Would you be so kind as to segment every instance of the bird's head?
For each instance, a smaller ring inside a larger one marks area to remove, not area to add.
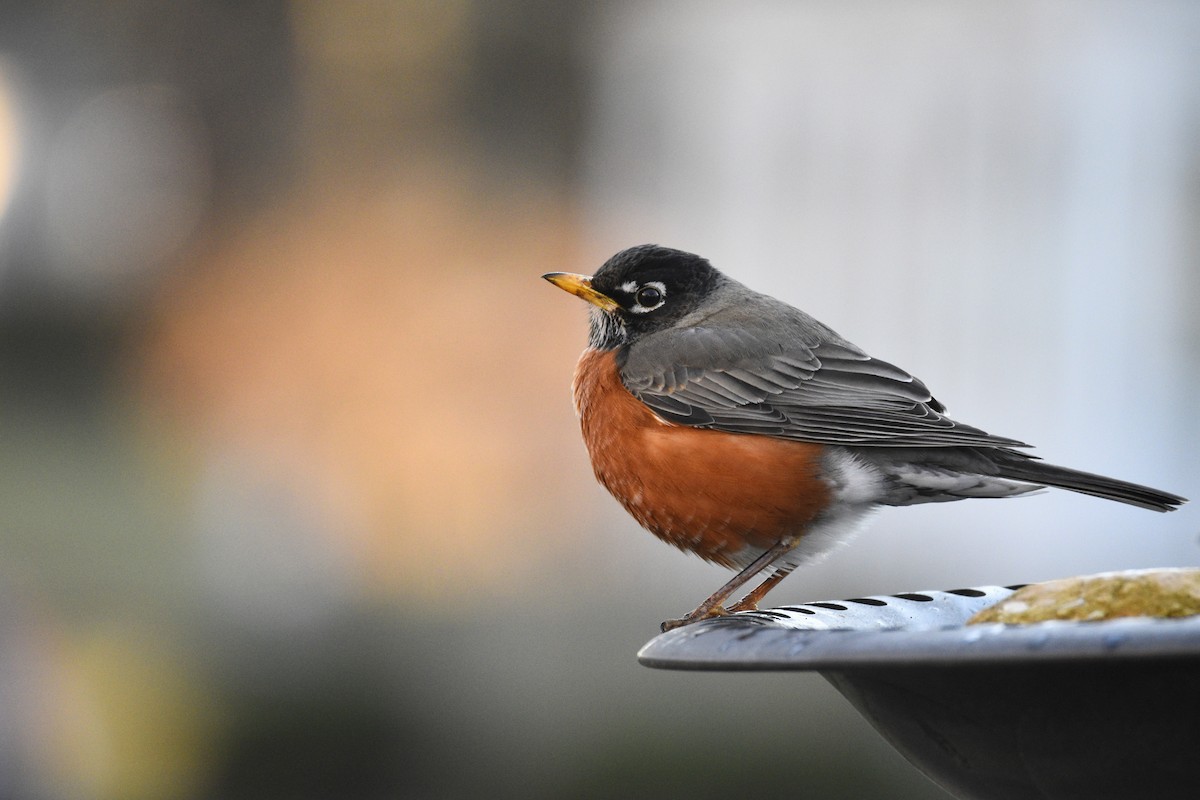
[[[706,259],[693,254],[656,245],[646,244],[626,249],[613,256],[591,276],[559,272],[545,274],[544,278],[560,288],[586,300],[594,306],[590,319],[589,345],[598,349],[615,349],[650,333],[665,329],[700,306],[726,279]]]

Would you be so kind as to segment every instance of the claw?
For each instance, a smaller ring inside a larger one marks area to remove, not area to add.
[[[729,616],[731,612],[723,607],[718,605],[710,609],[703,613],[697,613],[700,609],[692,612],[679,619],[673,619],[662,622],[659,629],[664,633],[689,624],[705,619],[724,616]]]

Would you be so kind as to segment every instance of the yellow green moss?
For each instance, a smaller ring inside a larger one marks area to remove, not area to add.
[[[1179,568],[1126,571],[1060,579],[1023,587],[1004,600],[975,614],[966,624],[992,623],[1020,624],[1056,620],[1092,621],[1133,616],[1166,617],[1182,617],[1200,614],[1200,569]]]

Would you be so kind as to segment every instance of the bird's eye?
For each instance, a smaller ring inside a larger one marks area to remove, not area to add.
[[[645,310],[653,310],[662,304],[664,300],[664,290],[659,285],[648,284],[638,289],[635,295],[635,300],[640,307]]]

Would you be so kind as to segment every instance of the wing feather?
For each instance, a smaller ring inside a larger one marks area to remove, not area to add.
[[[677,328],[633,346],[623,356],[622,379],[629,390],[664,419],[678,424],[821,443],[858,446],[921,447],[983,446],[1026,447],[1022,442],[990,434],[950,419],[922,382],[897,366],[871,357],[803,313],[783,305],[795,323],[781,338],[741,326],[702,324]]]

